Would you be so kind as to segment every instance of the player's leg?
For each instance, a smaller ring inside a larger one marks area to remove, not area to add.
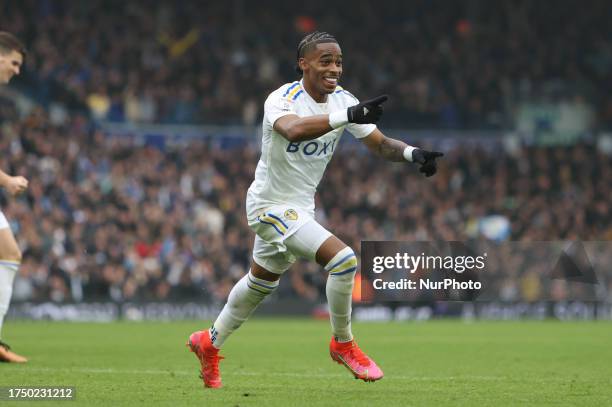
[[[330,313],[330,319],[333,335],[341,341],[346,342],[352,340],[351,323],[351,315],[352,293],[357,262],[354,252],[343,242],[318,223],[313,220],[304,225],[294,234],[285,241],[287,248],[298,257],[313,260],[325,268],[329,275],[326,286],[326,291]]]
[[[326,289],[326,293],[328,301],[332,331],[333,336],[340,342],[350,342],[353,338],[351,327],[352,295],[357,265],[357,260],[354,251],[338,238],[332,235],[321,245],[316,254],[316,261],[325,268],[328,274]]]
[[[302,227],[292,236],[286,240],[286,245],[294,254],[315,260],[324,267],[328,274],[326,288],[333,336],[330,345],[330,354],[335,361],[346,366],[356,378],[366,381],[374,381],[383,377],[383,373],[373,360],[363,353],[353,339],[351,328],[352,294],[357,266],[357,259],[353,250],[343,242],[316,222],[312,221]]]
[[[254,245],[252,266],[248,273],[237,282],[230,292],[227,302],[210,329],[196,332],[190,336],[188,345],[201,362],[201,374],[205,387],[217,388],[222,386],[219,368],[219,361],[224,358],[217,353],[227,338],[247,320],[261,302],[277,288],[281,274],[289,268],[292,263],[272,245],[266,242],[258,236],[256,236]]]
[[[279,280],[281,275],[278,268],[275,268],[275,272],[270,272],[263,267],[257,262],[266,263],[263,259],[259,258],[252,262],[251,268],[247,274],[235,284],[230,293],[226,304],[210,329],[211,341],[216,348],[220,348],[228,337],[246,321],[264,299],[275,291],[279,284]],[[283,260],[283,264],[282,268],[291,266]]]
[[[21,262],[21,253],[6,219],[0,211],[0,361],[5,362],[9,362],[22,363],[27,361],[27,359],[11,351],[9,346],[2,341],[2,329],[5,316],[8,310],[12,293],[13,282]]]

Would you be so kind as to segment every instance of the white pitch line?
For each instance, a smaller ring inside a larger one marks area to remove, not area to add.
[[[108,368],[73,368],[69,369],[25,367],[14,368],[14,371],[21,371],[47,373],[78,373],[101,374],[153,375],[164,375],[197,376],[197,368],[187,371],[174,371],[143,369],[141,370],[127,370]],[[412,376],[390,375],[385,377],[386,380],[420,381],[442,381],[465,380],[498,381],[511,381],[517,379],[503,376],[484,376],[476,375],[435,377],[433,376]],[[348,377],[347,374],[315,373],[274,372],[266,372],[265,376],[293,377],[300,378],[329,378]],[[256,372],[229,372],[223,372],[223,376],[262,376],[262,373]],[[562,379],[546,378],[545,381],[565,381],[570,379]]]

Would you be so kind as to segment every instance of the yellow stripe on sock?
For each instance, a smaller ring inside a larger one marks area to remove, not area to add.
[[[357,259],[354,255],[344,262],[329,272],[331,274],[335,274],[349,269],[357,266]]]

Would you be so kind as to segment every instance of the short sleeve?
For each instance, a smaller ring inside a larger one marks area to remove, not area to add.
[[[288,98],[282,96],[281,92],[273,92],[266,101],[264,105],[264,114],[268,119],[271,126],[281,117],[288,115],[297,115],[297,114],[294,108],[294,102]]]
[[[376,125],[372,124],[358,124],[350,123],[346,125],[346,130],[350,132],[355,138],[360,139],[365,137],[369,135],[376,129]]]

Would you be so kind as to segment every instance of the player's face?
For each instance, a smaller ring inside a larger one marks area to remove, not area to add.
[[[19,75],[21,67],[23,63],[23,57],[21,53],[17,51],[13,50],[8,53],[4,53],[0,52],[0,84],[7,84],[11,79],[15,75]]]
[[[306,55],[300,65],[304,74],[304,78],[319,95],[323,95],[333,93],[339,81],[342,71],[342,55],[340,47],[337,43],[323,43],[315,45],[317,46]]]

